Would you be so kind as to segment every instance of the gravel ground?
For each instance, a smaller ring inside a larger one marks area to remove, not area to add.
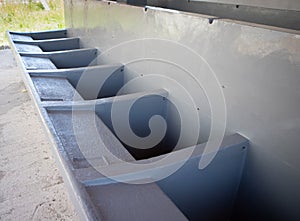
[[[78,220],[73,207],[69,200],[66,189],[55,162],[52,156],[50,143],[43,130],[42,125],[26,90],[20,74],[21,70],[17,68],[10,50],[1,50],[0,53],[0,220]]]

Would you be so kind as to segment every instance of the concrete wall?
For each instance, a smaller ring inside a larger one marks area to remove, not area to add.
[[[142,8],[97,1],[65,0],[65,10],[67,26],[71,36],[80,37],[82,46],[96,46],[102,52],[125,41],[144,38],[159,38],[179,43],[194,50],[198,54],[202,56],[214,71],[224,94],[227,107],[227,134],[238,132],[250,139],[250,145],[246,168],[240,190],[235,217],[239,220],[300,220],[300,190],[300,77],[300,35],[292,31],[276,30],[258,27],[241,22],[237,23],[223,19],[219,19],[210,24],[205,16],[158,10],[150,8],[146,11]],[[118,56],[110,55],[122,62],[129,53],[123,51]],[[161,50],[160,46],[153,44],[149,50]],[[189,58],[184,58],[181,62],[189,64]],[[145,50],[145,48],[133,48],[132,53],[137,50]],[[168,70],[162,70],[162,74],[168,75]],[[141,63],[139,68],[147,68]],[[182,75],[182,81],[186,80],[186,76]],[[205,84],[210,82],[201,82]]]

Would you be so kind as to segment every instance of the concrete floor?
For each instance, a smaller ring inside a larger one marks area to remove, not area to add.
[[[73,207],[69,200],[66,189],[55,162],[52,156],[50,144],[42,128],[42,125],[22,81],[21,74],[21,70],[17,68],[10,50],[1,50],[0,53],[0,220],[78,220]]]

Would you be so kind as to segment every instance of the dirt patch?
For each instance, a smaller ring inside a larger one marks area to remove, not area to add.
[[[15,107],[19,106],[30,99],[26,92],[23,82],[15,82],[8,85],[8,86],[2,89],[0,89],[0,105],[2,106],[0,109],[0,115],[7,113],[7,111],[8,111]]]
[[[66,189],[55,162],[50,151],[52,147],[43,129],[35,109],[21,80],[20,70],[15,65],[11,52],[8,50],[0,51],[0,220],[78,220],[75,210],[69,200]]]

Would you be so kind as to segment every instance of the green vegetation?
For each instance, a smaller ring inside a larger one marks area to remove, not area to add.
[[[22,0],[17,0],[21,2],[19,3],[11,3],[12,1],[6,1],[0,0],[2,3],[0,6],[0,45],[8,45],[5,32],[8,30],[13,31],[38,31],[56,29],[60,29],[65,27],[64,23],[63,0],[47,0],[48,5],[51,9],[49,11],[45,10],[42,3],[29,0],[27,4],[21,3]]]

